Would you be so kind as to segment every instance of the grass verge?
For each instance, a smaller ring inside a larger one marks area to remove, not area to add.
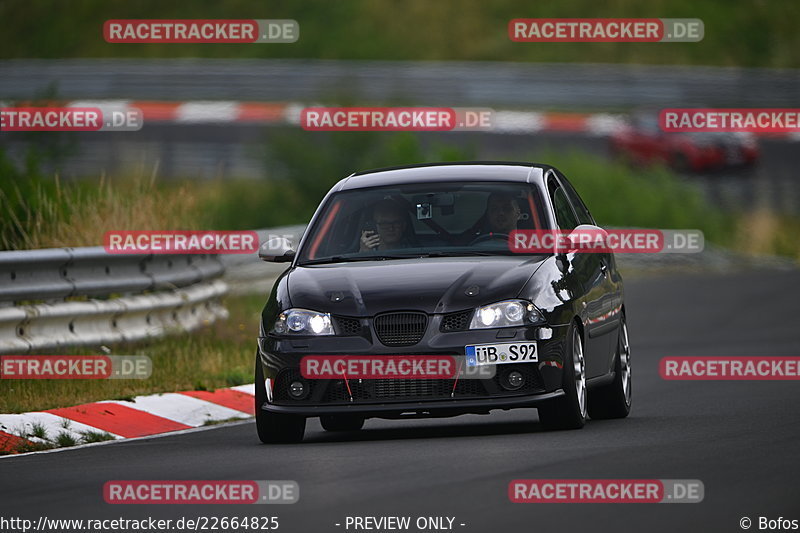
[[[138,174],[126,179],[112,180],[103,175],[94,183],[83,181],[62,183],[57,174],[52,180],[34,176],[13,180],[5,176],[0,181],[0,249],[23,249],[102,245],[105,232],[109,230],[135,230],[198,229],[197,197],[190,185],[157,185],[155,168],[150,176]]]

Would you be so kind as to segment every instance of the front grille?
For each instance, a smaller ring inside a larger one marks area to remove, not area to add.
[[[363,380],[355,379],[349,381],[350,393],[344,380],[331,380],[322,402],[340,403],[349,402],[351,392],[354,402],[369,401],[440,399],[450,399],[452,392],[454,398],[465,397],[480,397],[486,395],[486,391],[480,380],[459,380],[453,390],[454,379],[433,379],[429,380],[409,379],[381,379]]]
[[[441,332],[459,331],[463,331],[468,329],[471,316],[473,312],[472,310],[457,312],[443,315],[440,327]]]
[[[306,404],[314,405],[358,403],[425,401],[429,400],[472,399],[509,396],[541,392],[545,391],[543,381],[535,364],[499,365],[498,374],[493,379],[460,379],[456,381],[452,379],[351,379],[346,383],[343,379],[321,380],[303,380],[298,369],[285,369],[279,373],[273,387],[274,401],[279,404],[288,405]],[[519,370],[525,378],[525,385],[520,389],[511,391],[505,390],[501,384],[504,376],[511,370]],[[302,381],[308,388],[308,393],[301,398],[294,398],[289,393],[290,384],[294,381]]]
[[[448,398],[453,390],[454,380],[440,379],[427,380],[413,379],[383,379],[374,381],[374,397],[378,399],[411,398]],[[477,395],[483,393],[484,389],[477,380],[459,380],[455,388],[455,395]]]
[[[360,320],[352,318],[342,317],[335,316],[334,320],[336,324],[338,334],[344,336],[354,336],[362,334],[362,326]]]
[[[418,313],[406,312],[404,313],[388,313],[376,316],[374,320],[374,326],[377,337],[385,346],[408,346],[416,344],[421,340],[425,332],[427,321],[427,315],[423,313]]]

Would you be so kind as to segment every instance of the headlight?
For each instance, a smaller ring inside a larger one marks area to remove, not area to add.
[[[290,309],[281,313],[275,323],[273,329],[274,333],[282,335],[288,334],[303,335],[334,335],[330,314],[301,309]]]
[[[543,323],[545,322],[544,318],[540,311],[531,303],[523,300],[510,300],[492,304],[478,308],[474,314],[470,325],[470,329],[482,329],[529,325]]]

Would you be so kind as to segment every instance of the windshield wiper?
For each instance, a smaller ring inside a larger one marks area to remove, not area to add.
[[[489,251],[476,251],[454,251],[450,252],[442,251],[434,251],[421,254],[417,257],[448,257],[471,256],[486,256],[507,255],[511,255],[511,251],[506,251],[500,250],[491,252]]]
[[[404,259],[445,257],[494,256],[502,256],[523,255],[521,254],[516,254],[508,250],[483,251],[475,250],[466,250],[462,251],[434,251],[397,255],[382,255],[360,256],[349,257],[341,256],[335,256],[324,258],[308,260],[298,264],[300,266],[335,263],[342,262],[353,262],[374,261]]]
[[[308,260],[297,264],[300,266],[335,263],[342,262],[356,262],[397,259],[404,259],[416,257],[415,255],[400,255],[396,256],[382,255],[375,255],[371,256],[358,256],[352,257],[336,256],[318,259]]]

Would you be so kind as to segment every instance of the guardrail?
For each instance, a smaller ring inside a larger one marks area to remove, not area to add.
[[[495,61],[378,61],[299,59],[215,59],[211,58],[111,59],[26,59],[0,60],[0,100],[45,93],[54,83],[58,83],[59,97],[66,99],[93,99],[188,101],[223,100],[324,101],[330,97],[332,87],[348,87],[348,101],[369,105],[386,105],[387,100],[430,106],[462,106],[554,108],[618,109],[634,107],[792,107],[797,105],[797,94],[800,87],[800,69],[782,69],[695,66],[507,62]]]
[[[220,279],[226,269],[216,255],[137,255],[109,254],[101,247],[86,247],[0,252],[0,353],[26,353],[69,346],[92,345],[159,337],[171,332],[190,331],[228,315],[218,300],[229,291],[227,284]]]

